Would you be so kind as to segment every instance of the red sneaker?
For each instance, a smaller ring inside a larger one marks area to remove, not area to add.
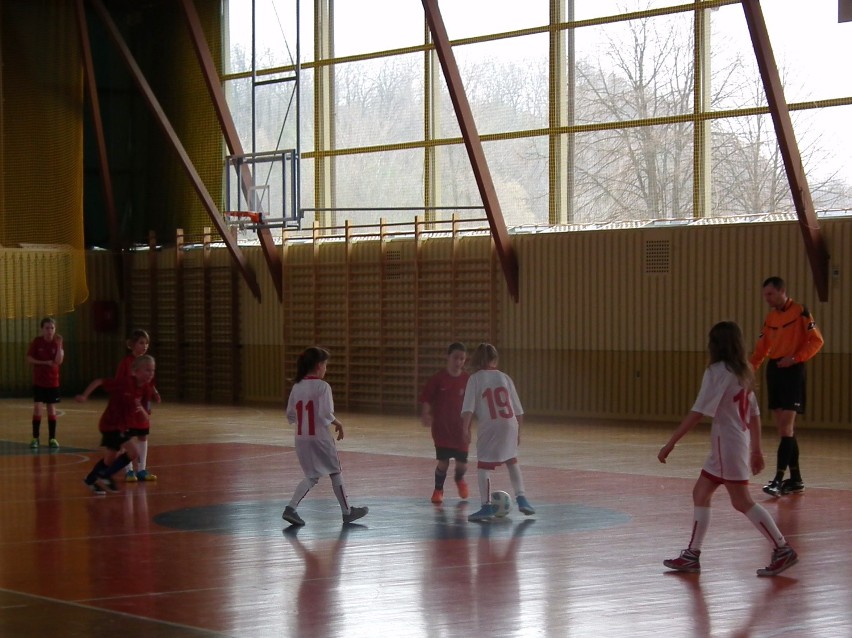
[[[757,570],[757,575],[762,577],[773,576],[777,575],[796,564],[798,561],[797,553],[788,545],[777,548],[773,551],[771,563],[766,567]]]
[[[441,504],[443,501],[443,490],[435,489],[431,497],[431,502],[434,504]]]
[[[464,479],[460,479],[460,480],[456,482],[458,490],[459,496],[461,499],[466,500],[469,495],[469,490],[468,485]]]
[[[663,563],[666,567],[677,571],[691,573],[696,573],[700,572],[700,564],[699,559],[701,550],[687,549],[682,551],[678,558],[664,560]]]

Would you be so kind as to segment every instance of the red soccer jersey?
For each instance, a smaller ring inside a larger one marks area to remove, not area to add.
[[[131,376],[132,366],[136,358],[133,354],[128,354],[121,360],[115,374],[115,378],[117,379],[122,377]]]
[[[153,398],[153,388],[150,384],[138,385],[135,377],[131,376],[104,380],[102,386],[110,395],[108,404],[99,422],[99,428],[100,432],[119,431],[124,431],[132,428],[137,429],[144,429],[149,427],[149,413],[145,408]],[[140,405],[143,409],[139,409]]]
[[[432,434],[435,447],[445,447],[466,452],[469,448],[468,434],[464,431],[461,413],[465,390],[469,376],[465,371],[455,378],[445,369],[438,372],[429,380],[421,393],[419,402],[430,404],[433,418],[432,423]]]
[[[54,361],[59,350],[59,344],[57,340],[46,341],[41,335],[32,341],[27,352],[28,356],[40,361]],[[59,365],[40,365],[33,365],[33,385],[45,388],[55,388],[59,387]]]

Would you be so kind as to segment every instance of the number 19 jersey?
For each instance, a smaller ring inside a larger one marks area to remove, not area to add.
[[[471,375],[466,386],[462,412],[472,412],[477,420],[477,461],[493,463],[501,463],[517,456],[519,425],[516,417],[523,414],[523,409],[513,382],[509,376],[498,370],[480,370]]]

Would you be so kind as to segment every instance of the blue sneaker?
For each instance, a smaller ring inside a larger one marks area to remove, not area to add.
[[[489,522],[496,514],[496,506],[492,504],[484,504],[480,510],[468,516],[468,521],[473,522]]]
[[[531,505],[525,496],[521,495],[516,497],[516,503],[520,512],[527,516],[535,514],[535,509]]]

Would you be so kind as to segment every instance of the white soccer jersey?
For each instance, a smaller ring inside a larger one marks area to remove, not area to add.
[[[498,370],[480,370],[471,375],[466,387],[462,409],[462,413],[472,412],[477,419],[477,461],[492,463],[501,463],[517,456],[519,424],[516,417],[524,413],[513,382],[509,376]]]
[[[731,482],[747,482],[750,475],[749,450],[750,446],[750,436],[748,425],[752,418],[760,415],[759,407],[754,393],[743,388],[735,375],[729,370],[723,362],[716,362],[708,367],[705,371],[700,391],[692,410],[713,418],[711,430],[711,449],[704,466],[704,471],[716,478]]]
[[[295,447],[300,464],[306,476],[318,478],[322,476],[341,472],[334,435],[329,426],[334,420],[334,407],[331,389],[328,383],[316,377],[307,377],[294,385],[290,393],[286,411],[288,422],[294,427],[295,439]]]

